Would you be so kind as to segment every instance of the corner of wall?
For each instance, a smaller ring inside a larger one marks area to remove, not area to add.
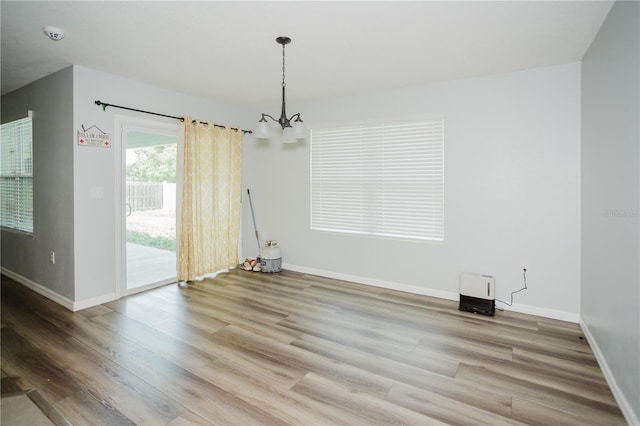
[[[580,317],[580,321],[579,323],[592,350],[615,399],[619,406],[625,418],[629,425],[640,425],[640,419],[635,413],[632,405],[618,385],[614,375],[606,360],[603,353],[584,318]]]

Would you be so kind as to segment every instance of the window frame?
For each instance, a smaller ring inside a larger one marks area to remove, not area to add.
[[[11,145],[8,147],[4,145],[4,139],[0,148],[0,226],[2,230],[34,236],[33,157],[33,122],[32,113],[30,110],[27,116],[0,124],[2,133],[11,132]],[[11,148],[17,153],[11,158],[4,157]],[[21,126],[28,126],[28,130],[20,130]],[[16,128],[21,131],[17,135]],[[6,179],[10,182],[5,185]],[[11,191],[5,191],[10,187]],[[8,192],[11,196],[7,197]]]
[[[373,122],[339,123],[316,126],[311,130],[310,147],[310,226],[311,230],[373,237],[444,243],[444,161],[445,115],[438,115],[407,119],[392,119]],[[397,183],[408,178],[407,188],[415,184],[420,198],[415,206],[411,194]],[[337,168],[340,172],[328,171],[329,178],[323,174],[321,156],[329,158],[330,162],[325,164],[324,169]],[[317,147],[327,141],[319,141],[317,137],[331,139],[335,147]],[[337,179],[344,178],[346,169],[355,174],[346,176],[345,188],[334,189],[343,185]],[[380,159],[371,160],[369,150],[381,151]],[[328,200],[323,207],[322,195],[325,191],[322,185],[328,185]],[[363,194],[349,198],[348,193],[355,194],[358,183]],[[369,182],[373,179],[380,179],[380,183],[363,185],[357,180]],[[355,159],[340,157],[340,151]],[[389,162],[398,166],[395,170],[389,166]],[[335,179],[330,183],[331,173],[335,173]],[[408,133],[402,137],[400,131]],[[383,163],[386,168],[376,166]],[[406,151],[402,150],[406,146],[410,148]],[[346,212],[341,212],[344,205]]]

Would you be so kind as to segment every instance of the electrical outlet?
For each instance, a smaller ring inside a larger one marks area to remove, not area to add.
[[[528,262],[523,261],[522,263],[521,261],[521,270],[529,270]]]
[[[55,258],[55,253],[54,251],[50,251],[50,262],[51,264],[55,264],[56,259]]]

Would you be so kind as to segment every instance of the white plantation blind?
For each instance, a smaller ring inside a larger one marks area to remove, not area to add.
[[[33,189],[32,179],[33,175],[32,146],[32,121],[31,116],[23,119],[0,125],[1,136],[0,141],[0,226],[30,233],[33,232]]]
[[[380,236],[440,241],[444,240],[444,156],[443,145],[444,119],[434,119],[414,122],[362,125],[311,130],[311,229]]]

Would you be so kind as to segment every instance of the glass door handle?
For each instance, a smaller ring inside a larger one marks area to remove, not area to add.
[[[125,217],[129,217],[132,213],[132,208],[131,204],[127,203],[125,205]]]

